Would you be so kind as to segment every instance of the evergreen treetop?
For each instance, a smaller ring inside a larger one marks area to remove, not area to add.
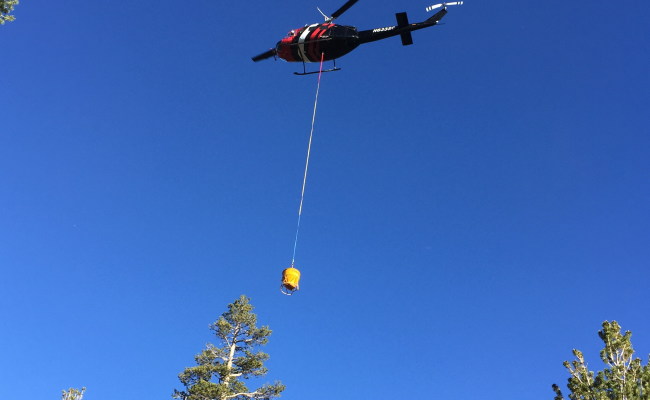
[[[600,352],[600,358],[607,365],[604,369],[596,373],[589,370],[582,353],[574,348],[573,353],[576,359],[570,363],[566,360],[563,364],[570,374],[567,386],[570,392],[568,396],[570,400],[650,400],[650,368],[649,364],[643,365],[641,359],[634,357],[634,351],[631,341],[631,332],[627,331],[622,335],[620,325],[615,321],[610,322],[606,321],[602,324],[603,329],[597,333],[606,346]],[[559,386],[553,383],[552,387],[556,395],[554,400],[565,400]]]
[[[242,380],[255,376],[264,376],[267,372],[264,362],[269,358],[268,354],[255,350],[255,348],[266,344],[271,333],[268,326],[257,327],[257,318],[253,312],[253,307],[246,296],[243,295],[228,306],[228,310],[215,322],[211,324],[210,328],[219,340],[219,345],[207,344],[205,349],[195,356],[196,366],[187,368],[178,375],[180,380],[186,389],[182,391],[175,390],[173,395],[175,399],[190,400],[243,400],[247,399],[268,400],[279,396],[285,387],[279,381],[272,385],[264,385],[257,389],[252,391],[246,386]]]
[[[0,0],[0,25],[4,24],[7,21],[11,21],[16,20],[14,16],[9,14],[13,11],[15,5],[16,5],[20,2],[17,0]]]

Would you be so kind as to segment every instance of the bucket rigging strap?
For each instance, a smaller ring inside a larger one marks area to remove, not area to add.
[[[308,146],[305,166],[300,200],[298,212],[298,217],[291,265],[292,268],[295,263],[295,257],[297,245],[300,226],[306,183],[312,143],[315,121],[320,85],[323,70],[324,52],[321,55],[320,65],[317,83],[317,87],[314,104]]]

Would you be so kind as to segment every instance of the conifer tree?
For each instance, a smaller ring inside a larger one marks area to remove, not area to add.
[[[579,350],[574,349],[573,353],[576,359],[570,363],[566,361],[563,363],[570,375],[567,386],[570,392],[568,396],[570,400],[650,400],[650,367],[647,363],[644,367],[640,358],[633,358],[634,352],[631,342],[631,332],[627,331],[621,335],[621,328],[616,321],[609,322],[605,321],[602,325],[603,329],[597,333],[606,346],[600,352],[600,359],[606,364],[606,368],[596,373],[589,371],[583,355]],[[555,400],[565,400],[559,386],[553,383],[552,387],[556,394]]]
[[[279,381],[272,385],[266,384],[255,390],[251,390],[241,381],[251,377],[262,376],[268,372],[263,363],[270,357],[265,353],[254,349],[266,344],[271,333],[269,326],[256,327],[257,317],[252,311],[253,307],[247,297],[243,295],[228,306],[228,310],[214,323],[209,326],[219,341],[219,345],[207,344],[205,349],[195,356],[196,366],[186,368],[179,376],[180,381],[186,387],[184,391],[175,390],[172,398],[184,400],[268,400],[279,396],[285,387]]]
[[[62,400],[82,400],[83,398],[84,393],[86,389],[84,386],[81,390],[80,390],[73,388],[68,389],[67,391],[63,390],[62,393]]]
[[[9,14],[13,11],[15,5],[16,5],[20,2],[17,0],[0,0],[0,25],[5,23],[7,21],[11,21],[16,20],[14,16]]]

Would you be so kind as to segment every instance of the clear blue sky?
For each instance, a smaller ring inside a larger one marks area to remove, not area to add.
[[[297,260],[303,276],[300,294],[287,298],[278,292],[280,271],[290,262],[316,77],[295,77],[301,65],[281,61],[251,62],[250,57],[268,49],[290,29],[322,20],[315,6],[332,13],[343,1],[216,2],[207,1],[24,1],[15,9],[16,21],[0,27],[0,274],[0,398],[57,399],[62,388],[88,386],[87,400],[166,399],[179,384],[176,376],[211,339],[208,327],[240,293],[251,297],[261,323],[272,327],[268,381],[280,379],[288,386],[282,398],[316,400],[421,398],[551,400],[551,383],[564,385],[567,375],[562,366],[574,347],[582,349],[593,368],[600,368],[598,330],[602,321],[615,319],[634,333],[633,342],[645,362],[650,351],[650,271],[650,34],[648,1],[470,2],[450,9],[443,25],[413,33],[415,45],[403,48],[398,38],[365,45],[338,61],[343,70],[323,77]],[[426,19],[428,2],[361,1],[337,21],[364,29],[393,25],[395,12],[408,11],[411,21]]]

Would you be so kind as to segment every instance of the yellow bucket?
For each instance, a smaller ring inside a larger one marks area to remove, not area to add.
[[[282,282],[281,289],[285,289],[288,291],[281,290],[286,294],[291,294],[299,289],[300,271],[294,267],[290,267],[282,271]]]

